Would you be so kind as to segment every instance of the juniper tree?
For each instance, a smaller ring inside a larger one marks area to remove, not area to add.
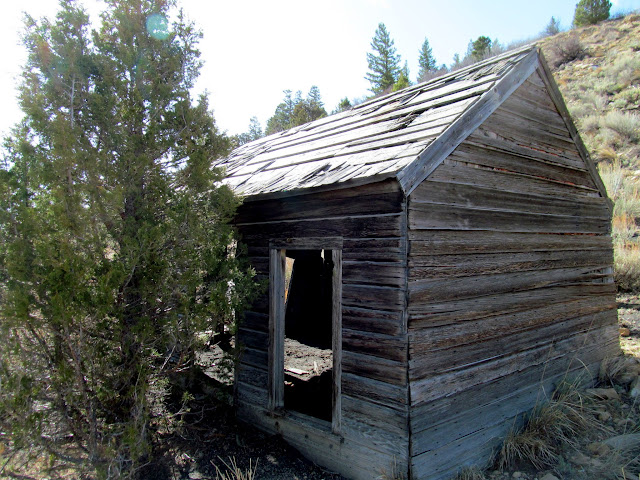
[[[391,38],[384,24],[380,22],[371,43],[371,47],[374,53],[367,53],[367,58],[369,71],[365,77],[371,84],[370,90],[375,94],[380,94],[394,85],[400,76],[400,56],[396,54],[396,50],[394,46],[394,42]]]
[[[3,338],[0,359],[0,421],[16,445],[35,445],[69,460],[58,440],[71,438],[83,455],[73,460],[107,478],[131,476],[150,451],[150,388],[172,370],[191,365],[198,331],[215,329],[220,322],[232,323],[251,285],[250,274],[241,269],[233,253],[235,242],[228,222],[238,201],[227,188],[219,185],[223,173],[210,167],[214,159],[227,151],[228,140],[218,131],[204,95],[194,102],[189,93],[200,67],[198,44],[201,34],[177,12],[172,0],[107,0],[100,29],[91,33],[88,16],[74,0],[62,0],[55,20],[27,18],[24,42],[28,55],[18,98],[25,116],[6,143],[0,175],[0,277],[3,281],[0,314]]]
[[[610,9],[612,5],[609,0],[580,0],[576,6],[573,22],[574,26],[579,27],[595,24],[601,21],[609,19],[610,13]]]

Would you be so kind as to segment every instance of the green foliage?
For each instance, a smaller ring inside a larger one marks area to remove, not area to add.
[[[254,115],[250,120],[249,126],[247,132],[242,133],[235,136],[231,139],[234,148],[245,144],[261,138],[263,137],[263,133],[262,128],[259,121]]]
[[[370,45],[374,53],[367,53],[367,59],[369,71],[365,77],[371,84],[370,90],[377,95],[382,93],[393,86],[397,81],[401,73],[400,64],[400,56],[396,54],[396,50],[394,46],[394,42],[391,38],[384,24],[380,22]]]
[[[268,119],[266,128],[265,135],[270,135],[274,133],[286,130],[312,121],[327,116],[321,97],[320,92],[317,86],[312,86],[305,100],[299,90],[296,95],[293,99],[291,90],[284,90],[285,98],[277,107],[273,116]]]
[[[629,141],[634,142],[638,142],[640,139],[640,115],[634,113],[615,111],[610,111],[602,120],[603,126],[612,130],[624,137]]]
[[[213,159],[226,153],[230,142],[218,131],[204,96],[193,102],[188,93],[199,72],[198,31],[178,14],[174,24],[167,21],[174,2],[143,0],[107,0],[100,29],[90,34],[88,17],[74,0],[66,0],[54,21],[27,18],[24,42],[29,54],[20,91],[20,103],[26,117],[6,142],[4,159],[0,169],[0,277],[2,281],[0,316],[3,341],[0,345],[0,427],[16,445],[33,446],[92,470],[101,478],[129,478],[149,455],[152,430],[149,403],[151,382],[192,364],[199,331],[216,329],[222,323],[233,324],[253,286],[251,272],[242,268],[235,255],[236,241],[228,223],[238,202],[229,189],[219,185],[223,173],[211,168]],[[72,439],[81,455],[70,459],[63,449],[63,439]]]
[[[409,71],[407,61],[401,71],[397,81],[393,84],[392,91],[397,91],[411,86],[411,83],[409,79]]]
[[[462,64],[462,60],[460,59],[460,55],[457,53],[455,53],[453,58],[451,66],[451,69],[455,69],[460,68]]]
[[[428,73],[437,71],[437,65],[427,38],[425,38],[421,48],[418,62],[420,68],[417,80],[418,82],[423,81],[423,79]]]
[[[576,6],[574,14],[573,25],[577,27],[592,25],[608,19],[610,15],[610,9],[612,5],[609,0],[580,0]]]
[[[352,104],[348,97],[343,97],[345,98],[341,99],[339,103],[332,113],[333,114],[342,112],[351,109],[353,105]]]
[[[560,31],[560,22],[552,16],[549,22],[543,31],[544,35],[548,36],[552,36],[558,34]]]
[[[491,53],[492,41],[489,37],[484,36],[480,36],[474,41],[470,41],[469,56],[476,61],[479,61],[485,58]]]

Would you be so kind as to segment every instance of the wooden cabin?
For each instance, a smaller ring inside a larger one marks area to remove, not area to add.
[[[347,111],[243,145],[218,165],[226,167],[228,185],[245,198],[235,220],[258,276],[268,280],[268,290],[246,314],[237,336],[244,348],[237,372],[236,413],[241,420],[281,436],[310,459],[350,479],[367,480],[378,478],[436,479],[453,477],[465,465],[484,465],[510,429],[565,376],[594,369],[603,358],[619,353],[610,232],[611,203],[538,49],[529,46],[353,107]]]

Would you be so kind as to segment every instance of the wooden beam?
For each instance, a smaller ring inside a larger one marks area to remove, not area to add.
[[[341,249],[332,249],[333,270],[332,281],[332,343],[333,357],[332,416],[332,433],[339,434],[341,430],[342,416],[341,417],[342,405],[341,383],[342,373],[342,253]]]
[[[284,408],[284,349],[285,307],[285,279],[286,257],[284,249],[270,248],[269,318],[269,352],[268,359],[269,381],[269,410],[275,412]]]
[[[270,241],[270,249],[279,249],[312,250],[342,250],[343,241],[342,237],[299,237],[297,238],[288,238],[274,239]]]

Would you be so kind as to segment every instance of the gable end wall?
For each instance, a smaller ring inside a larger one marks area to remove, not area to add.
[[[576,373],[619,351],[608,199],[603,197],[537,72],[532,75],[410,195],[408,203],[409,252],[408,261],[408,311],[411,453],[413,479],[450,478],[464,465],[483,465],[517,419],[543,397],[542,385],[548,393],[568,373]]]

